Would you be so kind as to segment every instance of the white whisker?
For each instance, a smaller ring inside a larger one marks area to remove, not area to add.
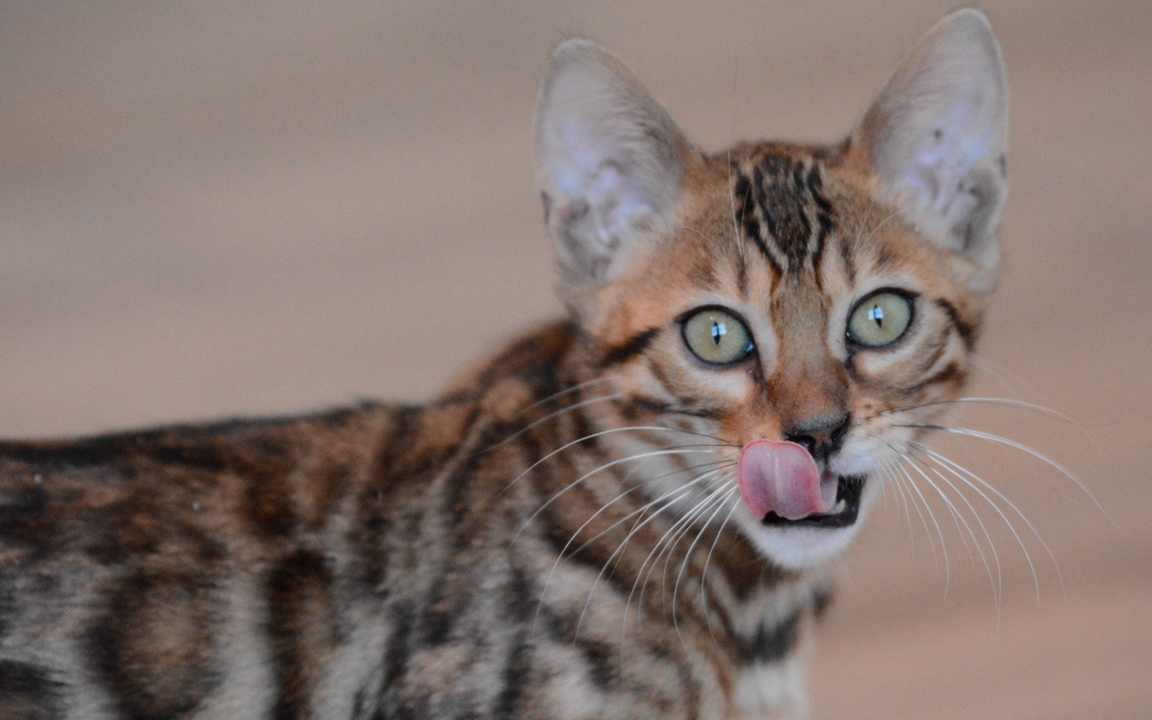
[[[934,565],[938,567],[940,562],[933,539],[924,514],[921,510],[920,505],[916,502],[917,494],[914,483],[902,465],[905,458],[903,453],[899,453],[899,462],[892,464],[895,472],[893,477],[899,482],[902,488],[907,490],[908,497],[921,522],[932,553]]]
[[[744,257],[742,235],[736,211],[734,189],[732,185],[731,139],[732,103],[730,97],[727,120],[727,132],[729,143],[727,150],[727,167],[730,205],[736,238],[737,248],[742,261]],[[736,93],[738,72],[738,53],[734,52],[734,69],[733,74],[732,97],[734,98]]]
[[[695,521],[707,511],[712,504],[721,502],[721,498],[717,495],[727,486],[726,477],[715,489],[694,508],[685,514],[689,518],[689,522],[685,523],[678,535],[666,547],[666,556],[662,572],[661,583],[662,603],[665,595],[668,564],[671,560],[674,549],[682,538],[691,530]]]
[[[982,478],[944,455],[925,446],[921,443],[916,443],[957,477],[970,486],[996,510],[1021,546],[1029,563],[1036,584],[1037,600],[1040,599],[1037,573],[1023,540],[998,505],[971,482],[974,480],[1005,502],[1023,521],[1044,549],[1053,565],[1063,593],[1064,587],[1062,575],[1052,550],[1033,524],[1015,504],[1000,491]]]
[[[605,463],[583,475],[556,493],[527,518],[512,539],[513,543],[538,515],[560,497],[590,477],[602,471],[626,462],[657,456],[666,456],[699,453],[715,452],[715,450],[707,449],[667,449],[641,453],[621,458]]]
[[[991,433],[965,428],[926,424],[904,424],[897,427],[904,427],[935,430],[987,440],[992,443],[1013,448],[1026,453],[1040,460],[1054,468],[1071,480],[1095,504],[1097,508],[1114,527],[1118,527],[1097,499],[1079,479],[1067,468],[1062,464],[1042,453],[1021,443]]]
[[[714,552],[725,527],[733,515],[740,505],[740,498],[737,498],[728,514],[718,530],[707,555],[701,573],[700,587],[701,597],[701,605],[708,629],[715,643],[715,638],[707,609],[708,605],[706,597],[706,584],[707,572],[713,552]]]
[[[942,530],[929,504],[921,491],[902,464],[899,468],[908,482],[910,487],[919,497],[924,506],[924,508],[936,529],[940,541],[941,551],[944,561],[946,578],[945,579],[944,597],[946,598],[950,587],[950,563]],[[933,544],[933,553],[935,559],[935,549]],[[931,536],[929,532],[928,536],[931,543]]]
[[[725,486],[721,485],[712,491],[670,526],[656,543],[640,567],[625,605],[622,632],[622,642],[626,632],[628,611],[638,585],[641,590],[637,605],[642,605],[645,591],[652,573],[661,556],[666,552],[670,553],[676,544],[682,536],[681,529],[687,530],[696,517],[704,512],[718,494],[725,490]],[[649,567],[646,575],[644,572],[645,567]]]
[[[681,635],[677,620],[676,609],[679,585],[696,545],[716,516],[738,490],[738,485],[734,484],[718,503],[715,510],[705,523],[689,547],[681,564],[674,587],[672,602],[672,614],[674,627],[683,644],[683,639]],[[702,606],[700,611],[707,615],[706,609]]]
[[[903,505],[904,511],[909,532],[910,542],[913,554],[915,553],[915,548],[914,533],[910,517],[910,513],[907,496],[903,487],[899,482],[895,474],[894,465],[897,460],[891,459],[885,459],[880,470],[883,474],[884,486],[891,482],[899,493],[899,497]]]
[[[690,487],[699,482],[727,469],[731,465],[736,461],[719,461],[694,467],[696,469],[713,465],[718,465],[715,469],[692,480],[684,485],[672,489],[663,493],[655,500],[629,513],[611,525],[587,540],[575,549],[570,555],[574,555],[578,553],[589,544],[634,516],[642,513],[662,499],[674,493],[679,492],[683,493],[672,501],[675,502],[690,492]],[[641,489],[642,486],[638,485],[631,489]]]
[[[864,229],[867,225],[868,217],[875,203],[875,196],[870,196],[868,205],[865,212],[861,218],[856,235],[854,239],[852,251],[853,255],[857,251],[860,240],[863,234]]]
[[[608,375],[591,379],[577,384],[543,398],[531,404],[524,409],[525,412],[530,411],[542,405],[578,391],[587,387],[601,383],[615,381],[620,376],[616,375]]]
[[[913,461],[910,465],[929,485],[943,500],[956,525],[958,535],[970,557],[970,561],[975,562],[971,554],[971,549],[968,545],[961,528],[961,523],[975,541],[975,536],[966,520],[959,512],[952,501],[928,475],[922,471],[913,457]],[[997,606],[999,610],[999,600],[996,594],[997,585],[979,544],[977,544],[977,548],[988,572],[994,596],[997,600]],[[941,542],[943,547],[944,540],[941,533]]]
[[[536,427],[558,416],[601,402],[616,400],[625,396],[619,392],[615,394],[586,399],[555,411],[529,424],[493,445],[487,448],[482,452],[489,452],[513,440]]]
[[[545,455],[533,463],[511,481],[502,489],[501,493],[505,492],[526,475],[543,463],[560,453],[576,445],[599,437],[622,432],[649,431],[678,432],[684,434],[699,435],[707,437],[711,437],[704,434],[661,426],[630,426],[609,429],[596,432],[571,441]]]
[[[534,631],[539,614],[542,609],[551,580],[560,563],[563,559],[568,549],[584,529],[611,506],[632,492],[643,489],[643,485],[635,485],[605,504],[584,522],[572,535],[558,554],[542,588],[536,612],[533,620],[532,629]],[[572,555],[579,553],[586,546],[613,529],[634,515],[642,512],[673,494],[681,491],[681,496],[688,493],[691,486],[707,478],[710,473],[715,471],[709,471],[683,485],[663,493],[657,498],[622,518],[580,545]],[[690,468],[677,470],[659,477],[665,477],[725,462],[719,461],[715,463],[708,463]],[[668,502],[674,502],[679,498],[674,498]]]
[[[990,580],[997,611],[997,620],[999,624],[1003,589],[1003,578],[1001,565],[995,545],[990,534],[975,508],[965,495],[949,480],[941,473],[914,454],[910,456],[930,469],[957,494],[969,509],[982,531],[988,542],[995,561],[996,575],[994,576],[980,544],[967,520],[953,506],[944,493],[937,487],[937,491],[953,511],[954,519],[958,517],[973,540]],[[963,541],[963,536],[958,525],[957,529]]]
[[[664,494],[666,495],[675,492],[681,492],[678,496],[670,500],[645,519],[638,518],[637,523],[606,561],[593,583],[583,607],[574,632],[574,642],[589,604],[602,577],[618,554],[622,553],[633,536],[642,528],[656,518],[673,504],[692,492],[691,486],[718,472],[722,472],[723,468],[704,474],[686,485]],[[654,504],[658,501],[653,501],[646,508]]]

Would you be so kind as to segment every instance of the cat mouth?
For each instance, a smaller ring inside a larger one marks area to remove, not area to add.
[[[826,513],[813,514],[797,519],[788,519],[778,515],[775,511],[771,511],[760,521],[765,527],[804,527],[837,528],[852,526],[856,521],[859,513],[860,499],[867,476],[838,476],[835,501],[831,509]]]

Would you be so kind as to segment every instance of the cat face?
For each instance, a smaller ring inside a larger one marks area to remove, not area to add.
[[[685,433],[674,440],[619,438],[620,452],[644,451],[644,447],[716,443],[717,464],[698,473],[646,471],[642,480],[653,497],[681,491],[680,513],[697,513],[697,522],[733,522],[761,552],[783,566],[800,567],[821,562],[848,544],[887,482],[900,482],[895,465],[945,402],[962,391],[998,260],[995,235],[1006,188],[1004,173],[1007,113],[1006,84],[997,45],[982,15],[964,11],[948,18],[922,38],[847,142],[828,147],[751,142],[712,155],[696,151],[669,116],[619,62],[589,42],[571,41],[559,49],[541,95],[536,141],[548,223],[561,255],[563,298],[597,357],[598,372],[614,384],[619,423],[676,428]],[[694,461],[669,454],[683,469]]]

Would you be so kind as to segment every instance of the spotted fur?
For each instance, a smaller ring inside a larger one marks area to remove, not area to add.
[[[907,163],[908,72],[900,71],[850,139],[830,146],[748,142],[711,155],[695,149],[617,60],[587,42],[562,45],[542,94],[538,129],[546,218],[560,249],[566,317],[526,335],[463,377],[439,399],[422,406],[368,404],[310,416],[167,428],[68,441],[0,443],[0,717],[32,720],[204,718],[759,718],[803,715],[804,649],[830,596],[823,562],[855,532],[766,527],[743,505],[732,478],[740,447],[758,438],[804,440],[820,466],[864,484],[863,514],[880,488],[882,469],[965,384],[995,270],[994,233],[1003,191],[1003,143],[978,158],[944,158],[926,170]],[[747,324],[756,349],[735,367],[709,367],[690,354],[680,331],[686,313],[721,305]],[[844,334],[855,301],[886,286],[913,297],[913,326],[882,352],[853,345]],[[965,10],[937,26],[906,61],[905,70],[980,53],[1000,59],[982,16]],[[921,193],[926,171],[957,185]],[[611,112],[581,110],[587,97],[608,98]]]

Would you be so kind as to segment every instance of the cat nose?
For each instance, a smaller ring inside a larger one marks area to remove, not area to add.
[[[839,415],[823,418],[792,427],[783,432],[784,439],[802,446],[818,461],[825,460],[839,449],[850,425],[850,416],[847,412]]]

